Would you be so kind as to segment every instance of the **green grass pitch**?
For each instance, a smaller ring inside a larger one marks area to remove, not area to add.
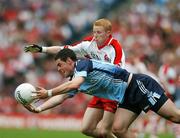
[[[84,135],[77,131],[60,131],[62,130],[56,131],[47,130],[33,129],[12,129],[14,128],[10,129],[2,129],[1,127],[0,132],[0,138],[88,138],[88,137]]]
[[[61,131],[63,130],[55,131],[48,130],[32,129],[12,129],[14,128],[10,129],[9,128],[7,129],[2,129],[1,127],[0,132],[0,138],[91,138],[84,135],[77,131]],[[169,134],[162,134],[157,138],[174,138],[173,135]],[[149,138],[148,135],[144,138]]]

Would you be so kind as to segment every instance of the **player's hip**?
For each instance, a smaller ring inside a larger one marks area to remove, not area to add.
[[[139,108],[139,111],[144,110],[145,112],[147,111],[157,103],[161,97],[163,95],[164,91],[160,85],[153,79],[149,76],[142,74],[133,74],[133,75],[132,79],[131,79],[127,89],[126,90],[123,101],[119,106],[120,108],[122,103],[123,107],[129,106],[136,107],[136,105],[138,110]]]

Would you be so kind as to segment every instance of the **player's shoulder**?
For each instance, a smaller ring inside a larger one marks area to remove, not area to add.
[[[118,42],[120,41],[114,38],[113,37],[110,43],[110,45],[112,45],[114,47],[120,47],[121,48],[122,47],[120,42]]]
[[[81,40],[72,44],[71,45],[71,46],[75,46],[83,42],[91,42],[93,40],[93,36],[87,36],[85,37]]]
[[[92,41],[93,40],[93,36],[87,36],[83,38],[83,41]]]
[[[81,59],[77,61],[76,65],[76,69],[77,71],[81,71],[85,70],[86,71],[90,71],[92,68],[92,61],[89,59]]]

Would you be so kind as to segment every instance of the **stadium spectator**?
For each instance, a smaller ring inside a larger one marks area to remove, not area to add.
[[[162,59],[163,63],[159,70],[159,74],[158,74],[161,81],[164,86],[164,88],[166,89],[167,93],[167,94],[174,102],[175,96],[176,87],[177,73],[175,69],[175,56],[174,54],[170,52],[167,52],[162,55]]]

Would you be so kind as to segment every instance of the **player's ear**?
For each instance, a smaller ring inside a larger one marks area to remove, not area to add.
[[[73,63],[73,60],[72,59],[68,57],[66,61],[66,63],[70,63],[69,64]]]
[[[106,33],[109,35],[111,35],[111,31],[108,30]]]

